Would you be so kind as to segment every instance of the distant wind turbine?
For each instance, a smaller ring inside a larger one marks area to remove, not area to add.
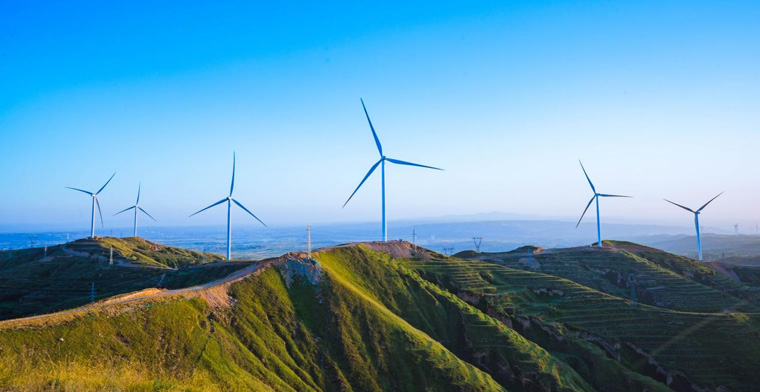
[[[695,211],[689,208],[673,202],[664,198],[665,201],[688,211],[694,214],[695,219],[696,233],[698,252],[698,260],[701,261],[703,260],[702,254],[701,241],[701,235],[699,221],[699,216],[702,210],[709,204],[718,197],[725,192],[721,192],[710,200],[697,210]]]
[[[134,209],[134,232],[133,236],[137,238],[138,216],[138,210],[142,212],[153,220],[156,221],[149,213],[139,206],[140,195],[141,191],[141,186],[142,185],[138,184],[138,193],[136,203],[132,206],[125,209],[113,215],[118,215],[131,209]]]
[[[383,153],[381,144],[375,131],[362,99],[360,99],[377,147],[378,151],[380,155],[380,159],[374,164],[355,190],[343,205],[344,208],[367,179],[380,164],[381,168],[382,198],[382,240],[387,242],[386,210],[385,187],[385,162],[387,161],[395,164],[413,166],[437,170],[444,170],[439,168],[403,161],[386,157]]]
[[[576,229],[581,222],[591,204],[596,200],[597,231],[598,242],[597,243],[598,247],[602,248],[601,231],[600,221],[599,206],[599,197],[620,197],[629,198],[632,196],[615,195],[598,193],[595,188],[592,182],[586,172],[582,164],[579,159],[579,162],[591,188],[594,193],[594,195],[589,202],[586,207],[576,226]]]
[[[222,203],[227,202],[228,211],[227,212],[227,250],[226,257],[228,261],[231,259],[231,206],[233,202],[245,211],[267,228],[266,224],[257,217],[239,202],[232,197],[235,181],[235,155],[233,152],[233,169],[231,186],[229,196],[211,205],[196,212],[189,217],[191,217],[197,214]]]
[[[95,193],[76,188],[70,187],[65,188],[82,192],[87,194],[92,197],[92,203],[91,226],[91,234],[90,238],[95,238],[95,210],[96,204],[101,220],[101,224],[104,228],[104,226],[101,209],[98,200],[98,196],[110,182],[115,175],[115,172],[104,185]]]

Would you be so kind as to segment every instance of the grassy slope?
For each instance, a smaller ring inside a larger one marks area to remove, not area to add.
[[[167,254],[175,258],[183,256],[185,261],[177,263],[188,268],[173,269],[167,268],[139,268],[110,265],[104,259],[75,255],[65,252],[60,246],[48,247],[48,259],[43,259],[43,249],[37,248],[13,252],[12,258],[4,258],[0,264],[0,319],[16,318],[76,307],[90,302],[90,285],[95,282],[96,300],[145,288],[161,286],[167,288],[181,288],[203,283],[223,277],[247,265],[239,263],[224,264],[216,263],[195,267],[188,267],[202,262],[204,256],[199,253],[164,247],[152,254],[151,260],[167,261]],[[135,252],[151,244],[141,239],[123,239],[105,238],[96,242],[78,241],[68,244],[67,248],[74,251],[108,256],[108,247],[112,244],[126,252],[134,246]]]
[[[172,268],[179,268],[219,261],[223,260],[222,256],[214,254],[198,252],[180,248],[170,247],[148,241],[138,237],[117,238],[109,237],[105,237],[97,240],[97,246],[101,249],[94,249],[94,254],[99,254],[105,257],[109,256],[110,247],[113,247],[115,256],[130,260],[135,263],[165,267]]]
[[[518,320],[534,317],[545,325],[554,325],[558,331],[565,331],[577,337],[590,337],[605,340],[627,368],[665,380],[654,372],[646,358],[636,354],[633,349],[638,348],[649,354],[665,369],[682,371],[693,381],[706,386],[728,385],[733,389],[751,390],[753,385],[760,383],[760,376],[755,369],[760,360],[760,347],[755,337],[760,335],[760,316],[739,313],[721,314],[679,312],[642,305],[634,306],[628,301],[593,290],[568,280],[544,274],[524,271],[490,263],[452,259],[445,261],[431,261],[412,265],[426,278],[475,301],[484,301],[483,307],[498,317]]]
[[[374,298],[330,271],[320,289],[299,282],[288,289],[276,269],[269,269],[260,275],[232,285],[230,293],[238,301],[226,312],[212,313],[202,299],[180,300],[157,304],[112,317],[97,313],[66,324],[35,330],[8,330],[0,332],[0,388],[39,389],[120,389],[147,390],[166,389],[217,390],[238,389],[292,391],[331,390],[379,391],[390,390],[428,390],[494,391],[503,389],[487,374],[458,358],[443,346],[390,311]]]
[[[704,312],[720,312],[726,310],[752,312],[760,312],[760,295],[747,286],[729,278],[702,263],[683,257],[630,243],[605,241],[605,245],[614,247],[603,250],[592,248],[576,248],[553,250],[531,255],[533,263],[527,263],[527,254],[523,251],[482,254],[463,254],[469,258],[478,258],[503,264],[513,268],[540,272],[568,279],[593,289],[624,298],[631,298],[631,281],[634,281],[637,302],[677,310]]]

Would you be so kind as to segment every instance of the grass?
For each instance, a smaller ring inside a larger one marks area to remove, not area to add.
[[[606,248],[602,250],[595,248],[576,248],[553,250],[533,254],[529,263],[525,252],[520,249],[512,252],[477,254],[473,252],[462,255],[472,259],[480,259],[528,271],[534,271],[568,279],[590,288],[623,298],[632,299],[645,304],[676,310],[699,312],[721,312],[725,310],[760,312],[760,294],[749,286],[732,279],[703,263],[650,248],[630,243],[605,241]]]
[[[649,356],[672,375],[679,371],[684,373],[688,379],[700,385],[714,387],[725,385],[738,390],[751,390],[751,386],[760,382],[760,376],[753,370],[760,361],[760,347],[752,337],[760,334],[760,318],[759,314],[684,312],[643,305],[633,305],[630,301],[601,292],[566,279],[541,273],[525,271],[491,263],[451,259],[444,261],[414,262],[413,267],[428,279],[475,302],[483,301],[488,312],[503,318],[514,320],[536,319],[539,325],[557,325],[571,334],[602,347],[604,342],[610,347],[619,347],[610,354],[620,357],[620,361],[628,370],[665,381],[667,374],[660,374],[649,366],[648,358],[635,352],[637,348]],[[565,351],[568,356],[575,353],[574,349]]]
[[[205,283],[225,276],[249,264],[243,263],[211,263],[203,264],[204,260],[212,260],[213,256],[167,247],[155,248],[149,263],[124,266],[118,264],[110,265],[107,258],[110,247],[114,245],[116,257],[122,254],[142,254],[146,247],[152,247],[151,243],[138,238],[117,239],[113,238],[103,238],[96,241],[80,240],[67,244],[65,250],[62,246],[48,247],[47,258],[43,258],[43,249],[37,248],[14,252],[12,258],[0,261],[0,319],[11,319],[77,307],[89,303],[91,284],[95,284],[95,301],[101,299],[150,287],[179,288]],[[170,260],[181,267],[174,269],[162,265]]]
[[[560,276],[481,261],[434,255],[427,259],[396,259],[361,244],[316,253],[323,272],[321,284],[313,285],[297,275],[289,287],[276,267],[229,285],[228,295],[232,298],[227,308],[212,308],[202,297],[144,302],[120,313],[97,310],[60,323],[37,328],[0,330],[0,390],[104,390],[411,391],[496,391],[500,390],[563,391],[663,391],[726,387],[732,390],[752,390],[760,381],[755,368],[760,361],[760,315],[746,312],[696,312],[632,303],[612,290],[605,292]],[[577,268],[583,264],[598,269],[606,256],[613,268],[635,268],[643,276],[645,270],[658,279],[672,279],[674,299],[698,288],[695,298],[724,298],[737,301],[727,290],[744,290],[701,268],[662,256],[625,244],[618,251],[571,260]],[[34,254],[19,252],[16,268],[36,262]],[[167,270],[145,267],[142,273]],[[177,272],[206,269],[185,267]],[[579,273],[577,280],[592,278]]]
[[[350,390],[374,391],[397,390],[423,390],[495,391],[504,389],[489,374],[462,360],[441,344],[409,324],[346,280],[328,271],[321,287],[315,287],[298,280],[289,289],[275,268],[234,284],[229,288],[235,304],[227,310],[213,312],[201,298],[158,303],[116,316],[95,312],[67,323],[36,329],[0,330],[0,347],[3,355],[0,367],[0,389],[119,390],[257,390],[291,391]]]

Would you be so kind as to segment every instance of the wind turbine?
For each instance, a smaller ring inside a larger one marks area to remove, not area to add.
[[[118,215],[131,209],[134,209],[134,232],[133,237],[137,237],[138,210],[142,212],[153,220],[156,221],[149,213],[139,206],[140,195],[141,191],[141,186],[142,185],[138,184],[138,192],[137,199],[135,205],[127,208],[113,215]]]
[[[697,210],[695,211],[689,208],[673,202],[664,198],[665,201],[688,211],[693,213],[695,218],[696,234],[698,250],[698,260],[701,261],[703,260],[702,255],[701,240],[701,236],[699,222],[699,215],[704,208],[723,193],[721,192],[710,200]]]
[[[381,166],[382,190],[382,237],[383,241],[387,241],[386,210],[385,185],[385,161],[395,164],[413,166],[437,170],[444,170],[439,168],[403,161],[386,157],[383,153],[381,144],[375,131],[362,99],[360,99],[377,147],[378,151],[380,155],[380,159],[373,165],[355,190],[343,205],[344,208],[367,179],[379,165]]]
[[[65,188],[74,190],[89,194],[92,198],[92,206],[91,229],[91,234],[90,238],[95,238],[95,208],[97,204],[99,216],[100,214],[101,222],[102,226],[104,226],[101,209],[100,208],[99,202],[97,197],[110,182],[115,175],[115,172],[104,185],[95,193],[76,188],[70,187]]]
[[[239,202],[232,197],[235,181],[235,155],[233,152],[233,168],[232,179],[229,196],[211,205],[196,212],[189,217],[191,217],[197,214],[222,203],[227,202],[228,211],[227,212],[227,250],[226,257],[229,262],[231,255],[231,206],[233,202],[245,211],[267,228],[266,224],[257,217]]]
[[[596,200],[597,231],[598,237],[598,247],[602,248],[601,233],[600,221],[599,206],[599,197],[620,197],[629,198],[632,196],[615,195],[598,193],[586,172],[582,164],[579,159],[579,162],[591,188],[594,193],[594,195],[589,202],[586,207],[576,226],[576,229],[581,222],[591,204]]]

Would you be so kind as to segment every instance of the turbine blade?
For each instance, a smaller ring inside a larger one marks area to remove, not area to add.
[[[94,194],[97,195],[110,183],[110,182],[115,175],[115,171],[109,180]]]
[[[129,207],[121,211],[120,211],[113,215],[115,216],[118,215],[131,209],[135,208],[135,206],[130,206],[132,207]]]
[[[92,196],[93,194],[91,192],[76,188],[70,187],[65,187],[65,188],[82,192]]]
[[[230,195],[231,197],[233,192],[235,180],[235,164],[236,160],[235,156],[235,152],[233,152],[233,169],[231,185],[229,197]]]
[[[436,170],[440,170],[442,171],[443,169],[435,167],[418,164],[399,160],[396,159],[386,158],[387,161],[391,162],[396,164],[413,166],[432,169]]]
[[[697,212],[699,212],[703,209],[714,200],[718,197],[724,193],[725,192],[721,192],[710,200],[697,210]]]
[[[139,203],[140,196],[141,190],[141,185],[142,184],[138,183],[138,193],[136,203],[135,205],[138,205]]]
[[[362,98],[360,98],[362,105],[363,108],[370,127],[375,141],[380,155],[382,158],[383,154],[382,147],[378,137],[369,116]]]
[[[593,192],[596,193],[595,187],[594,186],[590,179],[585,170],[585,167],[583,167],[582,163],[579,159],[579,162],[586,177],[591,187]]]
[[[352,194],[351,195],[344,204],[342,208],[344,208],[351,199],[367,179],[373,172],[376,168],[382,161],[382,159],[378,161],[370,168],[370,169],[363,179]]]
[[[690,212],[694,213],[696,212],[689,208],[671,201],[666,199],[662,199],[665,200],[667,202],[677,206]]]
[[[149,213],[142,208],[141,207],[137,207],[137,208],[153,220],[156,221],[156,219],[152,217]]]
[[[196,212],[189,216],[190,217],[191,217],[197,214],[206,210],[222,203],[228,200],[229,199],[225,198],[211,205]]]
[[[628,198],[632,198],[632,196],[617,195],[609,194],[599,194],[599,196],[604,197],[617,197]]]
[[[98,210],[101,221],[102,228],[103,226],[104,228],[104,224],[101,208],[99,204],[98,198],[96,197],[95,196],[95,200]]]
[[[597,196],[596,193],[591,199],[584,210],[577,224],[576,223],[576,228],[578,227],[590,206],[594,200]]]
[[[237,200],[233,199],[231,200],[241,208],[247,212],[257,220],[263,225],[266,227],[269,227],[251,212],[239,202]]]

